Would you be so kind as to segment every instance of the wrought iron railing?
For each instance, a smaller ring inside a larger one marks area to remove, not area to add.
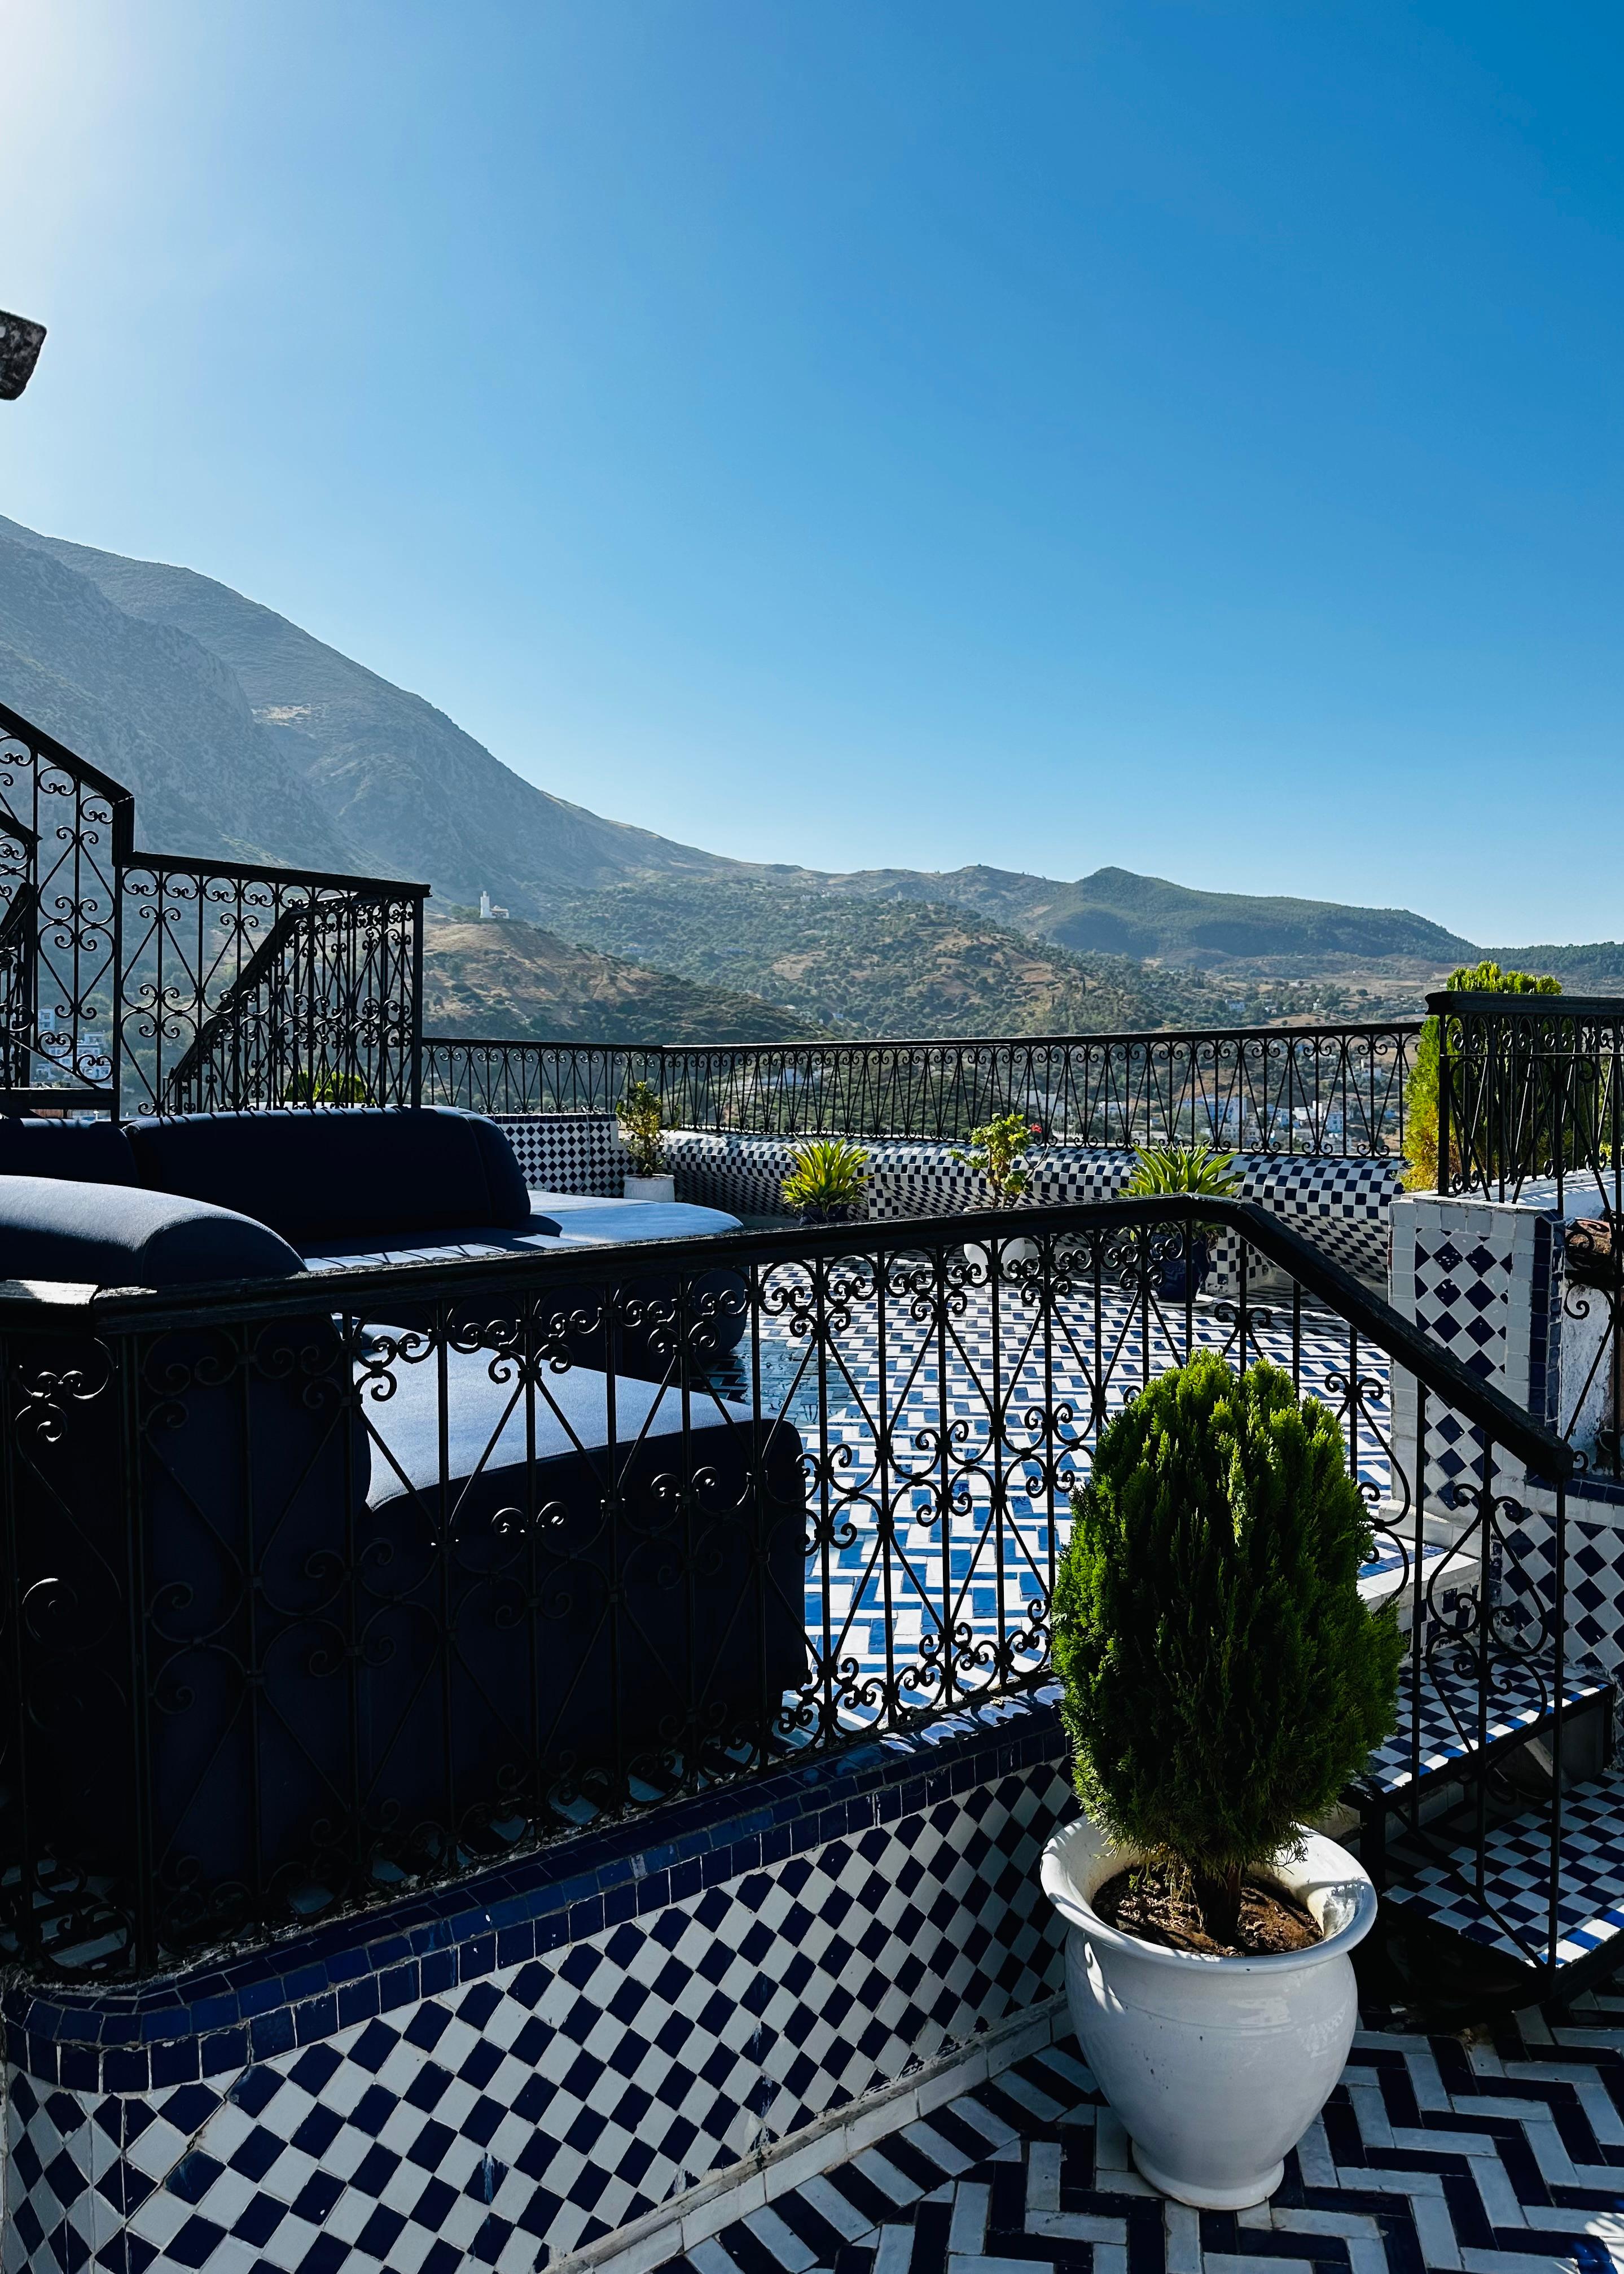
[[[368,1097],[381,1103],[415,1102],[419,1086],[421,910],[427,887],[300,870],[147,854],[134,847],[134,802],[127,791],[15,712],[0,704],[0,1111],[82,1108],[122,1114]]]
[[[149,1079],[158,1110],[193,1111],[256,1103],[413,1103],[418,1095],[417,974],[421,963],[421,893],[351,879],[284,876],[281,871],[241,872],[231,877],[154,866],[124,876],[138,924],[150,919],[123,990],[128,1055]],[[168,1072],[154,1040],[177,1044],[192,1035]]]
[[[1543,1698],[1564,1742],[1563,1446],[1258,1208],[1203,1201],[1199,1216],[1244,1236],[1237,1299],[1196,1302],[1192,1216],[1177,1203],[1139,1201],[932,1222],[350,1271],[164,1295],[0,1298],[0,1603],[7,1639],[0,1720],[0,1946],[31,1969],[148,1969],[199,1947],[393,1898],[582,1827],[1048,1681],[1050,1601],[1071,1503],[1105,1423],[1145,1380],[1205,1345],[1240,1367],[1270,1359],[1336,1411],[1373,1523],[1367,1589],[1416,1604],[1397,1777],[1452,1725],[1485,1779],[1502,1690]],[[1397,1442],[1387,1399],[1394,1367],[1420,1385],[1415,1442]],[[1289,1276],[1291,1293],[1264,1306],[1248,1296],[1248,1250]],[[1518,1498],[1529,1466],[1552,1480],[1557,1515],[1543,1526]],[[1556,1952],[1555,1895],[1547,1930],[1516,1929],[1533,1962]]]
[[[1572,1183],[1615,1216],[1624,1200],[1624,998],[1448,991],[1428,996],[1428,1012],[1437,1025],[1439,1188],[1515,1201],[1531,1179],[1553,1179],[1560,1203]]]
[[[1051,1141],[1116,1148],[1176,1139],[1234,1150],[1363,1156],[1402,1152],[1407,1081],[1419,1021],[1369,1025],[996,1040],[624,1049],[576,1045],[432,1037],[425,1039],[425,1096],[490,1112],[607,1111],[634,1075],[658,1088],[667,1126],[798,1136],[829,1133],[959,1140],[998,1113],[1026,1113]]]

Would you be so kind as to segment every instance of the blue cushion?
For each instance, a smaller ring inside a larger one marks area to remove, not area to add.
[[[192,1200],[135,1188],[32,1176],[0,1177],[0,1276],[156,1288],[252,1278],[279,1278],[304,1272],[297,1253],[273,1231],[246,1216]]]
[[[142,1184],[252,1215],[302,1246],[327,1237],[347,1241],[366,1234],[456,1230],[471,1226],[529,1227],[531,1210],[523,1179],[507,1140],[491,1121],[451,1109],[316,1108],[198,1115],[134,1121],[128,1133]]]
[[[134,1186],[140,1183],[133,1155],[124,1130],[112,1120],[78,1123],[63,1120],[0,1118],[0,1176],[20,1175]]]

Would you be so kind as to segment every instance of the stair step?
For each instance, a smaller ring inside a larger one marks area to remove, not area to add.
[[[1386,1898],[1486,1948],[1500,1951],[1531,1966],[1544,1967],[1548,1960],[1551,1858],[1550,1811],[1535,1806],[1491,1828],[1485,1841],[1483,1893],[1477,1893],[1476,1849],[1469,1841],[1431,1850],[1412,1841],[1395,1841],[1389,1854],[1394,1879]],[[1593,1956],[1624,1934],[1624,1768],[1616,1768],[1568,1788],[1562,1798],[1555,1965],[1564,1967]],[[1624,1961],[1624,1942],[1614,1954]]]
[[[1415,1766],[1412,1737],[1417,1721],[1420,1724],[1420,1780],[1455,1769],[1479,1748],[1477,1683],[1475,1676],[1433,1671],[1423,1675],[1417,1711],[1412,1716],[1409,1668],[1401,1677],[1399,1728],[1376,1750],[1361,1786],[1370,1796],[1393,1796],[1410,1788]],[[1550,1717],[1551,1684],[1528,1668],[1498,1662],[1493,1668],[1484,1739],[1491,1748],[1515,1736],[1533,1733]],[[1571,1669],[1564,1690],[1568,1712],[1607,1694],[1612,1683],[1599,1668],[1584,1665]]]

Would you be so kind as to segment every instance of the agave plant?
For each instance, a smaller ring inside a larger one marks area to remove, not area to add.
[[[1243,1179],[1231,1155],[1216,1152],[1204,1143],[1190,1146],[1174,1143],[1162,1147],[1140,1148],[1133,1172],[1123,1188],[1124,1196],[1189,1195],[1215,1198],[1231,1198],[1240,1191]]]
[[[808,1139],[795,1148],[792,1171],[782,1181],[780,1191],[786,1206],[806,1222],[845,1222],[862,1202],[868,1158],[863,1148],[843,1138]]]

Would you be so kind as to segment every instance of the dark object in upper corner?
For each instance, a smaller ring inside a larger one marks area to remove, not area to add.
[[[14,400],[20,396],[33,374],[46,334],[46,326],[0,310],[0,400]]]
[[[1571,1280],[1593,1284],[1611,1284],[1618,1266],[1613,1243],[1613,1222],[1610,1216],[1575,1219],[1565,1226],[1564,1245],[1567,1276]]]

